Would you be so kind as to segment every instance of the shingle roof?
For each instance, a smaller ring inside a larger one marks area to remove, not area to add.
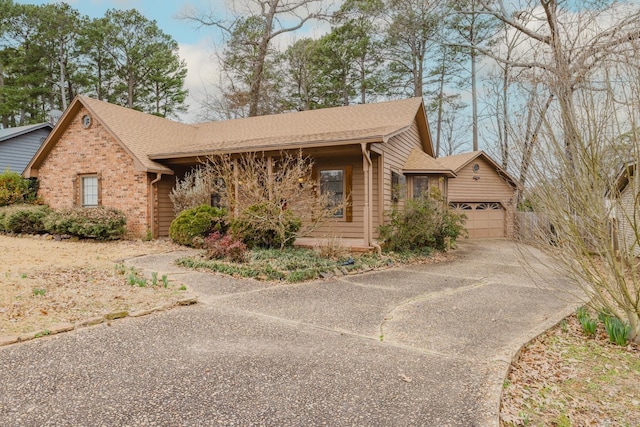
[[[481,150],[461,154],[438,158],[438,161],[443,165],[451,169],[456,173],[458,172],[476,158],[482,157],[491,164],[492,164],[498,174],[505,178],[509,183],[515,187],[518,187],[517,181],[505,170],[499,165],[489,156]]]
[[[133,157],[139,169],[153,172],[174,173],[156,160],[180,157],[195,157],[224,152],[241,152],[327,146],[358,143],[363,141],[382,142],[410,128],[416,119],[420,118],[417,126],[428,131],[421,97],[402,100],[281,114],[188,125],[83,96],[78,96],[64,114],[54,132],[29,166],[36,169],[42,157],[51,149],[51,145],[62,130],[62,124],[75,115],[83,105]],[[432,145],[429,139],[425,149],[430,150]]]
[[[413,149],[404,165],[403,170],[406,173],[440,173],[454,177],[456,176],[452,169],[445,166],[437,159],[433,158],[423,151],[416,147]]]
[[[474,151],[471,152],[443,157],[438,158],[439,162],[445,167],[449,168],[455,172],[457,172],[461,169],[467,164],[474,159],[484,153],[481,151]]]
[[[204,154],[214,152],[235,152],[296,147],[346,144],[368,139],[382,141],[410,127],[414,120],[422,101],[420,97],[405,100],[322,109],[205,123],[193,126],[198,128],[195,138],[182,144],[169,147],[164,151],[158,148],[148,154],[153,158],[157,158]]]
[[[0,129],[0,141],[4,141],[4,140],[28,133],[32,131],[40,129],[46,127],[52,128],[52,125],[49,123],[39,123],[41,124],[26,125],[17,127]]]
[[[196,127],[173,121],[91,98],[80,96],[79,99],[82,103],[113,135],[142,165],[147,170],[156,171],[171,170],[148,158],[149,154],[158,151],[162,151],[172,147],[178,146],[184,141],[194,140],[197,129]]]

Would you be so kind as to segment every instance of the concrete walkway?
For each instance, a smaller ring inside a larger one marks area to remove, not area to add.
[[[199,296],[200,304],[140,318],[131,318],[0,349],[0,426],[70,425],[77,426],[199,425],[330,426],[497,426],[501,387],[511,358],[523,344],[573,311],[576,301],[554,287],[564,282],[540,262],[532,265],[555,285],[534,284],[519,264],[517,246],[510,241],[462,241],[455,261],[432,265],[404,267],[338,279],[291,285],[276,285],[184,270],[171,264],[174,254],[147,256],[128,261],[137,267],[158,272],[184,283]]]

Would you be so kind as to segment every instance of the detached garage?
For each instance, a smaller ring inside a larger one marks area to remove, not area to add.
[[[452,179],[448,179],[447,199],[450,207],[466,215],[466,227],[470,238],[497,238],[506,237],[510,238],[514,236],[515,207],[517,185],[513,178],[482,151],[457,155],[437,159],[443,164],[455,172],[457,176]]]

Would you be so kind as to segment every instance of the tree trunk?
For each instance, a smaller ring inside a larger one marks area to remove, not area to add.
[[[265,25],[264,32],[260,40],[258,47],[258,55],[253,70],[252,80],[249,93],[249,117],[253,117],[259,114],[258,110],[264,69],[264,65],[266,58],[269,44],[272,38],[273,25],[273,21],[279,1],[280,0],[273,0],[269,2],[269,9],[265,17]]]
[[[436,143],[435,158],[439,157],[441,145],[441,137],[443,114],[443,105],[444,87],[445,73],[446,59],[447,57],[445,49],[443,52],[439,81],[438,102],[438,115],[436,129]]]
[[[67,106],[67,103],[65,87],[65,76],[64,51],[64,43],[62,37],[59,42],[59,76],[60,80],[59,80],[61,99],[62,110],[66,110]]]

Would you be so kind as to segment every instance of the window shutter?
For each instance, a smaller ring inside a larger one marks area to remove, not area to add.
[[[352,165],[346,165],[345,168],[345,177],[344,175],[345,183],[345,218],[346,222],[353,222],[353,213],[352,192],[353,170]]]
[[[72,178],[73,186],[73,206],[76,207],[80,205],[81,205],[80,194],[80,188],[79,190],[80,182],[79,184],[80,179],[78,175],[76,175]]]
[[[102,175],[100,171],[98,174],[97,172],[97,204],[98,206],[102,206],[102,199],[101,195],[102,191]]]

